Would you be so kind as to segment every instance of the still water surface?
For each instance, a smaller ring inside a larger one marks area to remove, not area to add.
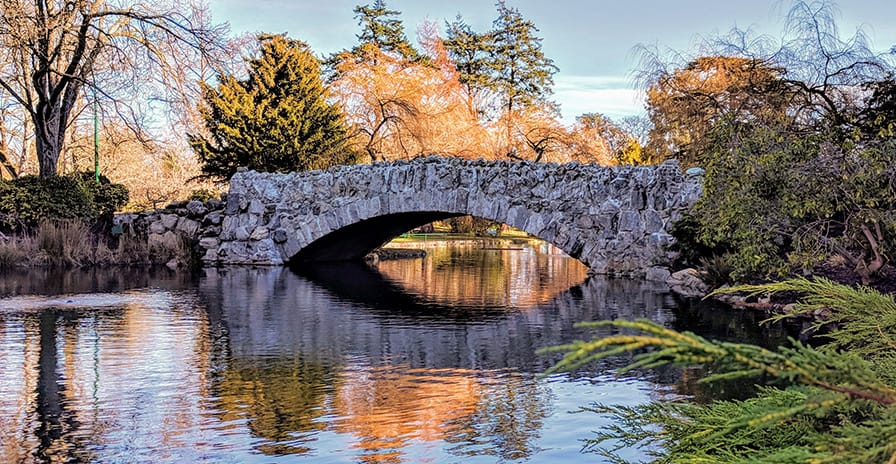
[[[285,269],[212,268],[193,276],[162,271],[33,271],[0,275],[0,462],[173,462],[350,462],[354,463],[451,462],[601,462],[595,455],[581,455],[582,439],[608,423],[606,416],[571,412],[593,402],[632,404],[694,393],[689,373],[669,370],[616,378],[611,371],[626,359],[613,360],[570,374],[538,377],[559,358],[535,354],[537,349],[591,336],[572,325],[583,320],[647,317],[662,324],[723,338],[774,344],[783,336],[780,329],[758,330],[753,315],[682,305],[657,284],[628,280],[586,279],[584,267],[543,244],[496,242],[482,249],[482,244],[428,244],[428,258],[381,262],[376,269],[356,264],[307,269],[302,276]]]

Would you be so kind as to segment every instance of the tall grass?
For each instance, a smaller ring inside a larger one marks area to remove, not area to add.
[[[105,237],[96,236],[84,222],[76,220],[60,220],[56,221],[42,221],[31,234],[25,234],[15,237],[0,237],[0,269],[21,266],[50,266],[79,267],[95,265],[142,265],[165,264],[175,259],[179,264],[189,264],[192,255],[191,245],[186,239],[179,237],[158,243],[149,244],[146,237],[127,234],[121,236],[110,244]]]
[[[7,269],[23,265],[28,263],[30,257],[33,256],[34,246],[34,241],[29,237],[4,237],[0,242],[0,269]]]
[[[92,235],[89,229],[83,222],[75,220],[61,220],[57,221],[45,220],[40,223],[36,232],[36,237],[38,250],[43,253],[50,264],[57,265],[83,266],[89,264],[95,264],[95,248]]]

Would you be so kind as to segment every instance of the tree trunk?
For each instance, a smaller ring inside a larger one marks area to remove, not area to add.
[[[39,165],[39,174],[41,178],[51,177],[57,175],[58,162],[65,145],[65,137],[69,119],[79,93],[80,84],[71,80],[63,91],[56,94],[51,94],[49,98],[39,103],[33,119],[36,147],[36,154]]]
[[[48,178],[56,175],[58,162],[61,152],[61,145],[59,142],[58,129],[51,127],[50,121],[35,121],[35,142],[36,154],[39,166],[39,176],[42,178]]]

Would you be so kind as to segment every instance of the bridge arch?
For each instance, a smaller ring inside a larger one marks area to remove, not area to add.
[[[655,265],[663,265],[671,259],[666,247],[673,240],[667,228],[692,206],[701,193],[700,178],[683,176],[676,161],[645,167],[605,167],[593,165],[471,160],[432,157],[413,160],[338,167],[327,170],[285,174],[242,172],[232,178],[217,248],[209,248],[203,259],[208,264],[242,264],[279,265],[287,262],[356,259],[407,230],[434,221],[467,214],[506,224],[552,243],[599,274],[638,274]]]

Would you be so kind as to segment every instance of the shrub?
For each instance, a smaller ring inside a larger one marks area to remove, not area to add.
[[[683,216],[680,220],[672,224],[670,234],[675,238],[675,242],[671,245],[670,250],[678,253],[675,265],[682,268],[687,267],[695,268],[699,266],[702,258],[722,254],[726,247],[722,246],[709,246],[700,241],[701,225],[700,219],[689,213]]]
[[[195,189],[191,191],[188,200],[193,201],[197,201],[206,202],[212,199],[218,198],[218,195],[214,192],[208,189]]]
[[[722,120],[712,131],[706,157],[704,195],[692,212],[694,223],[688,223],[685,244],[693,249],[713,250],[713,254],[728,253],[733,277],[740,281],[785,275],[796,265],[810,270],[831,255],[839,254],[854,266],[858,274],[865,282],[884,265],[888,252],[896,247],[894,226],[896,222],[896,168],[892,163],[892,155],[896,150],[896,140],[867,140],[859,142],[840,137],[834,132],[801,133],[785,127],[765,127]]]
[[[127,189],[124,185],[111,183],[109,179],[101,175],[98,184],[95,180],[94,173],[88,171],[75,174],[75,176],[78,181],[99,215],[110,215],[119,210],[129,201],[129,194]]]
[[[43,220],[70,220],[77,219],[90,223],[103,215],[110,215],[126,203],[128,197],[127,190],[121,184],[112,184],[106,177],[101,177],[99,185],[94,181],[91,173],[81,173],[69,176],[56,176],[43,179],[36,176],[25,176],[11,180],[0,180],[0,228],[7,230],[33,229]]]

